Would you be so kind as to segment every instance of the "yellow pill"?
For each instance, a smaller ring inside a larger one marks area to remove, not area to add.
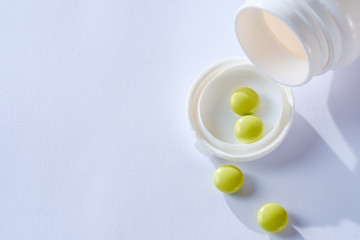
[[[264,127],[263,123],[261,119],[255,116],[249,115],[241,117],[237,122],[236,122],[234,130],[235,130],[236,137],[242,142],[248,144],[253,143],[260,140],[264,135]]]
[[[257,217],[258,224],[262,227],[261,228],[268,232],[270,232],[274,233],[282,231],[287,225],[288,221],[288,215],[285,209],[281,206],[277,204],[273,203],[271,203],[264,205],[259,211]]]
[[[243,184],[244,178],[243,174],[241,170],[235,166],[231,165],[225,165],[223,166],[218,168],[215,172],[213,178],[214,183],[217,188],[221,191],[227,193],[233,193],[237,192],[241,188]]]
[[[248,115],[252,114],[256,112],[259,106],[259,102],[260,102],[258,94],[252,89],[247,87],[242,87],[233,92],[230,98],[230,105],[233,111],[238,114],[243,116],[244,115]]]

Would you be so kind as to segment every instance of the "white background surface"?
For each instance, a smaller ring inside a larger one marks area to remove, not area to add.
[[[341,71],[328,73],[303,87],[294,89],[297,112],[292,130],[282,145],[269,156],[251,163],[237,164],[246,174],[246,183],[243,190],[234,195],[223,195],[212,185],[212,174],[223,162],[206,158],[195,149],[185,114],[186,95],[195,77],[207,66],[226,57],[243,55],[237,42],[233,27],[234,14],[243,1],[189,1],[146,1],[72,0],[56,1],[1,0],[0,8],[0,239],[68,239],[165,239],[358,239],[360,235],[360,170],[359,166],[360,150],[360,61]],[[283,204],[291,216],[291,225],[283,234],[269,235],[261,231],[256,224],[256,212],[262,205],[269,202]]]

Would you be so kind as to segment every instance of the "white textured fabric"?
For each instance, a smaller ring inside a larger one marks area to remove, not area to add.
[[[82,0],[2,0],[0,7],[0,239],[53,240],[145,239],[149,240],[220,239],[358,239],[360,235],[360,169],[359,165],[360,151],[360,61],[342,71],[327,74],[294,91],[297,112],[292,130],[281,146],[266,158],[249,163],[237,165],[244,171],[246,178],[244,191],[236,195],[223,195],[212,185],[212,175],[216,167],[226,163],[206,158],[193,147],[193,139],[186,119],[185,106],[187,92],[196,76],[207,66],[223,58],[243,55],[237,42],[234,30],[234,14],[243,1],[198,1]],[[287,209],[291,218],[291,226],[282,235],[267,235],[256,224],[256,214],[261,205],[270,202],[279,203]]]

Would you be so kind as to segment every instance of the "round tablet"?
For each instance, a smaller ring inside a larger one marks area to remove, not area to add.
[[[214,183],[217,188],[221,191],[225,193],[234,193],[238,191],[242,186],[243,184],[244,178],[243,174],[241,170],[235,166],[231,165],[225,165],[223,166],[218,168],[215,172],[213,178]]]
[[[281,206],[277,204],[273,203],[271,203],[264,205],[259,211],[257,217],[258,224],[262,227],[261,228],[268,232],[270,232],[274,233],[282,231],[286,226],[288,222],[288,215],[285,209]]]
[[[237,122],[236,122],[234,130],[235,130],[236,137],[242,142],[248,144],[253,143],[261,139],[264,135],[264,127],[263,123],[261,119],[255,116],[249,115],[241,117]]]
[[[238,114],[241,115],[249,115],[255,113],[259,106],[259,102],[260,102],[258,94],[252,89],[247,87],[242,87],[233,92],[230,98],[230,105],[233,111]]]

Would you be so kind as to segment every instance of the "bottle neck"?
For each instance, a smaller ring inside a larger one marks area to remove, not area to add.
[[[339,43],[337,28],[330,15],[319,1],[315,0],[290,1],[282,0],[263,1],[261,0],[249,0],[239,11],[236,17],[235,27],[238,39],[245,53],[254,64],[267,75],[274,80],[286,85],[295,86],[301,85],[307,82],[315,75],[321,74],[329,69],[333,65],[340,48],[333,47]]]

